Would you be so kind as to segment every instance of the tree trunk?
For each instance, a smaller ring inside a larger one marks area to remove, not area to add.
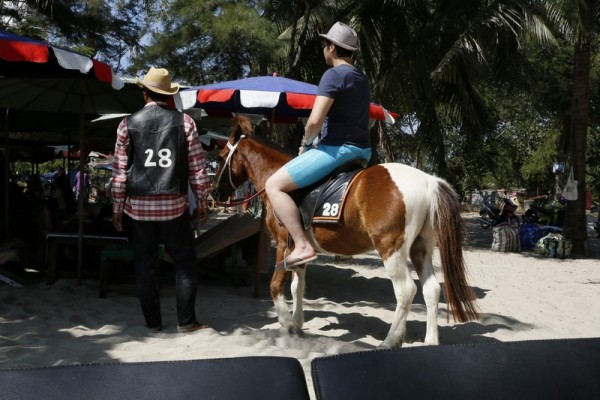
[[[566,239],[571,240],[573,247],[571,253],[573,257],[586,257],[588,253],[587,222],[585,211],[585,192],[586,154],[587,135],[589,116],[590,66],[590,35],[581,36],[575,47],[574,62],[573,94],[571,108],[571,129],[570,152],[571,163],[574,173],[574,177],[578,182],[578,200],[567,202],[563,232]],[[569,173],[568,169],[565,174]]]
[[[395,158],[393,152],[390,138],[386,134],[386,130],[383,122],[377,122],[377,128],[378,140],[380,148],[380,152],[383,158],[382,162],[395,162]]]

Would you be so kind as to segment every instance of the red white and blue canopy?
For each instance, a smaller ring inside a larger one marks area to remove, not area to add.
[[[176,104],[182,109],[203,108],[209,117],[231,117],[233,113],[239,113],[259,115],[269,118],[274,118],[275,122],[292,122],[302,117],[308,117],[312,109],[317,94],[317,86],[307,83],[278,76],[260,76],[193,87],[181,91],[179,95],[181,104]],[[381,120],[394,124],[394,115],[378,104],[371,103],[370,114],[371,119]]]
[[[0,30],[0,107],[21,110],[61,113],[80,113],[82,109],[81,97],[84,96],[83,111],[87,114],[104,114],[136,111],[143,106],[143,98],[139,90],[124,90],[125,82],[116,76],[109,65],[81,54],[49,45],[37,40],[13,34]]]

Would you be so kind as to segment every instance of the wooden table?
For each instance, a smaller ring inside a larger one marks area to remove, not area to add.
[[[46,259],[48,267],[47,274],[47,284],[51,284],[55,282],[58,276],[56,259],[57,253],[57,246],[62,244],[65,245],[77,245],[79,237],[78,233],[53,232],[49,232],[46,236]],[[99,235],[85,234],[82,236],[83,242],[83,247],[87,246],[104,247],[111,244],[128,244],[128,238],[121,236],[107,236]]]

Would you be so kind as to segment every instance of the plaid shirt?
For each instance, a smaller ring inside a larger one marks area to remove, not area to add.
[[[170,220],[176,218],[185,212],[188,207],[188,194],[162,194],[130,197],[126,197],[127,183],[126,169],[128,162],[128,151],[130,140],[127,125],[127,118],[124,118],[117,129],[117,139],[114,153],[112,193],[113,205],[113,213],[119,213],[124,212],[135,220],[156,221]],[[207,208],[207,197],[209,193],[211,184],[207,173],[204,152],[201,145],[194,120],[188,115],[184,113],[184,128],[188,146],[188,160],[189,182],[196,199],[198,207]],[[148,102],[145,107],[156,106],[160,103]]]

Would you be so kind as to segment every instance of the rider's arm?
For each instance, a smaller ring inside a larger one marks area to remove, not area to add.
[[[317,96],[312,110],[305,127],[305,133],[301,143],[310,145],[319,134],[326,116],[333,103],[334,99],[326,96]]]

